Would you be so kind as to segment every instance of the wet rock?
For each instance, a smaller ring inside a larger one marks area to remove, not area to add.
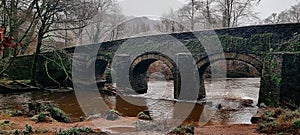
[[[118,119],[119,117],[119,113],[115,110],[110,110],[106,112],[105,117],[106,120],[114,121]]]
[[[81,116],[79,121],[81,122],[84,121],[84,118],[85,117]]]
[[[27,115],[28,117],[32,117],[37,114],[37,112],[33,110],[32,110],[28,112]]]
[[[252,117],[251,118],[251,122],[252,124],[256,124],[262,119],[263,115],[261,114],[256,114]]]
[[[247,99],[243,100],[242,99],[241,105],[244,107],[253,107],[253,102],[254,104],[253,100]]]
[[[93,115],[89,115],[87,118],[87,120],[93,120],[101,117],[101,114],[91,114]]]
[[[150,111],[146,111],[148,110],[144,111],[143,111],[137,114],[137,116],[139,119],[146,120],[152,120],[151,116],[150,115]]]
[[[252,124],[256,124],[263,119],[264,119],[265,114],[266,114],[267,109],[259,109],[257,113],[258,114],[256,114],[251,118],[251,122]]]
[[[5,124],[9,124],[11,122],[8,120],[4,120],[3,123]]]
[[[250,99],[240,99],[228,98],[224,98],[226,99],[222,101],[221,105],[218,105],[217,108],[219,109],[233,111],[239,110],[243,108],[252,107],[254,107],[254,101]]]
[[[259,107],[262,108],[266,108],[267,107],[265,103],[260,103]]]

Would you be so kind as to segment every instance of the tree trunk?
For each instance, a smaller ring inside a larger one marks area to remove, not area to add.
[[[37,77],[36,79],[37,75],[37,68],[38,58],[40,53],[41,45],[42,47],[43,33],[42,34],[43,30],[39,30],[41,31],[38,34],[38,41],[35,53],[34,52],[34,57],[32,62],[31,73],[31,85],[36,86],[37,84],[36,85]],[[43,27],[43,26],[44,25],[40,26]]]
[[[194,30],[195,21],[194,23],[195,8],[194,10],[195,4],[195,0],[192,0],[192,4],[191,7],[192,5],[191,19],[191,30],[193,33]]]

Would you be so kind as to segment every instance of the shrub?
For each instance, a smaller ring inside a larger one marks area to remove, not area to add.
[[[286,109],[280,108],[276,108],[278,109],[274,109],[268,110],[262,118],[257,125],[258,125],[258,131],[262,132],[263,133],[274,134],[278,133],[289,134],[299,134],[300,132],[300,115],[299,110],[294,111]]]
[[[31,126],[27,124],[25,126],[25,130],[15,130],[13,134],[16,135],[27,135],[34,134],[34,132],[32,126]]]
[[[30,103],[28,104],[29,114],[31,114],[27,116],[29,116],[33,115],[37,115],[38,122],[39,121],[45,121],[46,117],[47,119],[45,112],[49,112],[49,116],[54,119],[60,122],[64,122],[66,123],[70,122],[70,118],[66,115],[64,111],[56,107],[55,107],[50,103],[43,103],[45,104],[39,103]],[[32,113],[33,112],[35,113]]]
[[[52,118],[60,122],[70,123],[68,122],[70,122],[70,118],[65,114],[65,112],[58,108],[54,107],[50,108],[47,110],[49,111]]]
[[[79,128],[75,127],[77,128],[74,127],[63,131],[59,131],[56,135],[76,135],[82,133],[94,133],[94,130],[90,128],[85,127]]]
[[[299,129],[300,127],[300,119],[298,119],[293,122],[293,126],[295,129]]]
[[[194,133],[194,126],[190,124],[188,125],[182,125],[176,128],[172,131],[170,132],[173,134],[192,134],[193,135]]]
[[[40,113],[37,118],[38,120],[38,122],[42,122],[46,120],[46,114],[44,113]]]

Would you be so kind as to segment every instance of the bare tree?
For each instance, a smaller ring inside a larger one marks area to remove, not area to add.
[[[204,1],[191,0],[187,3],[189,4],[184,5],[183,7],[179,9],[178,13],[180,18],[183,20],[188,20],[190,27],[191,31],[194,31],[195,30],[195,26],[199,21],[199,20],[203,19],[203,16],[201,16],[198,14],[201,10],[201,7],[202,9],[204,3],[202,2]]]
[[[16,42],[20,42],[22,41],[25,46],[29,43],[28,37],[30,39],[32,39],[32,32],[33,33],[31,28],[36,24],[33,20],[34,20],[34,15],[33,10],[34,4],[32,0],[2,0],[0,6],[2,15],[1,18],[2,24],[1,24],[6,30],[4,34],[6,35],[13,36],[15,41]],[[24,43],[23,40],[27,40]],[[31,33],[29,33],[29,29],[30,31]]]
[[[125,19],[124,15],[121,14],[121,11],[118,5],[116,4],[115,3],[115,8],[113,8],[113,11],[110,18],[111,29],[110,34],[106,39],[107,40],[116,40],[120,38],[124,35],[124,28],[125,30],[123,22]]]
[[[160,18],[160,22],[155,25],[155,29],[160,32],[164,33],[175,32],[179,32],[186,31],[186,29],[183,25],[183,22],[179,19],[178,15],[179,14],[171,9],[168,13],[166,13],[162,14],[162,17]]]
[[[283,11],[278,14],[277,13],[273,13],[268,17],[265,19],[264,18],[264,23],[270,24],[281,23],[291,23],[291,22],[295,23],[299,23],[300,21],[300,3],[297,4],[292,6],[291,7],[291,8],[287,10]]]
[[[292,6],[290,10],[288,12],[290,16],[290,22],[295,22],[299,23],[300,21],[300,2],[299,4]]]
[[[36,18],[38,22],[37,29],[37,44],[35,52],[33,59],[31,73],[32,75],[31,84],[36,85],[36,75],[37,63],[38,57],[41,52],[41,48],[43,44],[44,39],[50,38],[53,34],[55,31],[72,30],[84,27],[85,26],[74,27],[70,27],[66,28],[63,24],[67,24],[77,22],[86,21],[86,18],[75,18],[76,14],[72,14],[73,13],[71,7],[75,7],[80,6],[83,4],[77,2],[67,3],[68,0],[34,0],[35,9],[36,13]],[[64,12],[70,13],[74,17],[72,18],[66,18],[64,14]]]
[[[224,27],[232,27],[239,26],[239,25],[241,21],[246,21],[242,19],[251,18],[257,18],[256,15],[256,14],[252,8],[260,2],[257,0],[216,0],[216,4],[217,4],[220,10],[219,9],[219,13],[223,28]]]
[[[15,58],[19,53],[22,48],[20,45],[23,45],[23,49],[24,47],[25,49],[32,40],[33,34],[34,33],[33,29],[36,24],[36,23],[33,18],[34,15],[33,10],[34,5],[33,1],[29,0],[1,0],[0,8],[1,16],[1,29],[6,31],[1,32],[1,49],[3,56],[0,61],[1,65],[0,75],[2,75],[8,70]],[[6,43],[7,43],[14,46],[13,48],[11,47],[6,46],[3,51],[2,49]]]
[[[276,13],[272,13],[268,18],[264,19],[264,23],[272,23],[270,24],[279,23],[281,21],[279,15]]]
[[[189,22],[191,30],[195,30],[195,27],[198,27],[198,29],[209,29],[213,27],[233,27],[241,25],[244,22],[249,22],[249,20],[258,19],[253,9],[254,6],[259,4],[259,0],[191,0],[179,10],[178,13],[182,20],[186,20]]]
[[[122,29],[122,25],[117,25],[124,20],[124,18],[121,14],[120,8],[116,2],[112,0],[96,0],[91,2],[95,5],[96,13],[94,17],[89,21],[89,25],[85,29],[85,30],[82,35],[89,40],[85,42],[89,42],[94,43],[106,40],[116,39],[120,36],[121,32],[119,31]]]

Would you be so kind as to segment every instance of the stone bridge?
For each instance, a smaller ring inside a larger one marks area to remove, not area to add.
[[[215,63],[231,73],[236,71],[243,75],[261,77],[260,96],[260,102],[271,103],[286,99],[291,99],[289,96],[295,97],[292,100],[299,104],[300,100],[295,95],[300,95],[298,89],[300,88],[297,79],[299,79],[299,55],[296,53],[282,53],[288,47],[283,44],[290,40],[300,29],[300,24],[278,24],[276,25],[268,25],[252,26],[224,29],[209,30],[205,31],[165,34],[124,39],[76,47],[66,48],[69,53],[74,53],[78,49],[85,49],[87,53],[96,52],[91,61],[87,61],[87,70],[95,68],[95,76],[96,80],[100,80],[107,69],[112,68],[116,75],[115,81],[120,88],[130,87],[136,92],[141,94],[147,92],[147,71],[150,65],[157,61],[163,62],[171,71],[168,75],[174,82],[174,98],[181,98],[181,94],[183,90],[188,93],[187,98],[191,96],[199,99],[205,97],[204,78],[204,74],[213,70],[211,65]],[[216,44],[220,43],[222,52],[218,51],[214,52],[211,48],[215,47],[214,43]],[[210,44],[205,46],[204,40],[211,40]],[[220,64],[220,62],[226,60],[225,65]],[[294,61],[287,63],[289,59],[294,59]],[[181,71],[180,67],[188,70]],[[194,96],[196,90],[199,95]],[[291,71],[289,67],[294,67]],[[120,71],[125,71],[125,73],[120,73]],[[219,40],[214,42],[215,38]]]

